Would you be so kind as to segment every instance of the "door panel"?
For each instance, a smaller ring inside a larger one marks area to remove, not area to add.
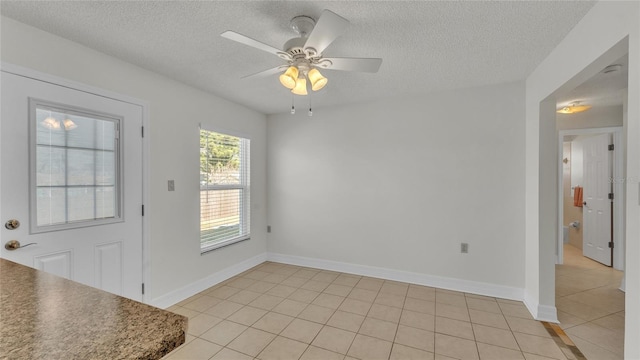
[[[607,147],[612,143],[611,134],[603,134],[583,139],[584,178],[583,211],[583,252],[585,256],[609,266],[613,265],[611,259],[612,249],[608,246],[611,241],[611,216],[612,212],[611,201],[608,196],[612,191],[612,185],[610,180],[612,176],[612,168],[611,153]]]
[[[71,278],[72,251],[66,251],[62,252],[34,256],[34,268],[68,279]]]
[[[1,244],[0,257],[13,261],[136,300],[141,300],[142,268],[142,140],[141,136],[142,116],[141,106],[2,71],[1,77],[1,98],[0,138],[2,171],[0,175],[0,215],[3,223],[10,219],[17,219],[22,224],[16,230],[0,229]],[[63,106],[69,110],[69,118],[76,121],[69,126],[63,121],[52,124],[36,117],[33,99]],[[99,114],[115,119],[111,137],[95,137],[96,131],[87,129],[100,123],[77,115],[76,110],[80,113]],[[37,243],[10,251],[3,247],[8,240],[18,240],[23,245]],[[110,143],[104,145],[105,138],[120,150],[109,159]],[[109,185],[117,174],[120,193],[114,195],[114,186]],[[114,160],[117,164],[118,174],[105,173],[104,168],[113,167]],[[39,150],[43,140],[48,147],[46,156]],[[113,215],[112,204],[118,202],[119,213]],[[95,183],[88,185],[81,180],[90,176]],[[109,151],[94,151],[89,143]],[[92,213],[86,221],[85,211]],[[44,125],[50,132],[41,131]],[[37,185],[39,193],[31,189]],[[30,161],[38,166],[31,168]],[[44,133],[50,140],[42,139]],[[46,173],[47,178],[43,180],[42,173]],[[37,155],[41,161],[35,163]],[[46,184],[41,190],[40,183]],[[60,196],[66,197],[61,203]]]
[[[122,287],[123,277],[122,270],[122,242],[116,242],[108,244],[97,245],[95,249],[95,278],[96,286],[106,291],[114,293],[122,293]]]

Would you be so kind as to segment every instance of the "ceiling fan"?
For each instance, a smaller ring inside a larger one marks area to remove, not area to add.
[[[311,17],[302,15],[294,17],[291,21],[291,27],[299,36],[288,40],[284,45],[282,50],[233,31],[225,31],[220,36],[257,49],[271,53],[286,61],[286,64],[251,75],[245,77],[274,75],[281,72],[280,82],[293,93],[299,95],[307,95],[307,78],[312,90],[317,91],[323,88],[329,80],[323,76],[318,69],[367,72],[373,73],[377,72],[382,62],[381,58],[329,58],[323,56],[323,52],[333,41],[344,33],[349,24],[347,20],[329,10],[324,9],[317,22]]]

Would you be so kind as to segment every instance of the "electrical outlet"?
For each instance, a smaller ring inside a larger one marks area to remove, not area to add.
[[[271,227],[269,224],[267,227],[267,233],[271,233]]]
[[[468,253],[468,245],[469,247],[468,243],[461,243],[461,248],[460,246],[461,253]]]
[[[168,191],[175,191],[175,185],[174,180],[168,180]]]

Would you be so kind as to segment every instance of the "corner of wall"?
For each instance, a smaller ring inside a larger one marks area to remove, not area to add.
[[[539,321],[544,321],[556,323],[560,323],[557,317],[557,310],[555,306],[542,305],[532,296],[525,291],[524,299],[523,301],[525,305],[534,318]]]
[[[194,295],[243,272],[266,261],[267,259],[267,253],[263,253],[226,268],[212,274],[206,277],[186,285],[180,288],[153,299],[149,303],[150,305],[165,309],[189,297]]]

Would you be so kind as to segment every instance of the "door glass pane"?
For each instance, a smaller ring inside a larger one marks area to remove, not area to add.
[[[95,188],[91,187],[83,187],[79,188],[67,188],[68,218],[68,222],[91,219],[95,218],[94,213],[94,192]]]
[[[66,164],[65,157],[65,149],[39,145],[36,148],[36,181],[39,186],[58,186],[65,185]]]
[[[95,151],[93,150],[66,149],[68,168],[67,177],[67,185],[95,185],[95,161],[94,157]]]
[[[36,198],[37,212],[37,224],[48,225],[64,224],[66,219],[65,196],[65,188],[38,188],[36,193],[37,199]]]
[[[101,115],[80,114],[73,110],[49,104],[36,104],[35,109],[35,146],[35,161],[32,168],[35,174],[35,186],[36,226],[46,231],[43,227],[51,225],[61,225],[82,222],[90,226],[92,221],[118,218],[120,213],[119,188],[119,160],[118,138],[119,119],[107,118]]]
[[[96,151],[95,154],[95,177],[96,185],[115,185],[115,180],[116,180],[114,171],[115,167],[115,153],[111,151]]]
[[[36,138],[37,144],[46,145],[50,145],[65,146],[65,133],[60,131],[54,131],[59,129],[61,125],[64,121],[63,114],[53,111],[42,109],[37,109],[36,116]]]
[[[96,188],[96,200],[96,218],[109,218],[115,216],[115,188],[112,186],[108,187],[100,187]]]

